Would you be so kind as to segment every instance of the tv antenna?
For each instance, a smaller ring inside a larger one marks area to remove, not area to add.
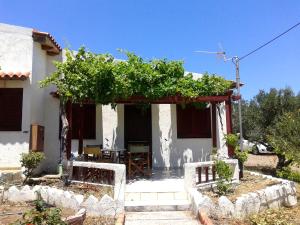
[[[240,60],[238,56],[229,57],[229,59],[226,55],[226,53],[221,43],[218,43],[219,51],[200,51],[202,50],[195,51],[195,53],[210,54],[214,54],[218,57],[217,58],[223,59],[224,62],[231,61],[235,65],[236,75],[236,84],[237,94],[240,98],[238,100],[238,112],[239,122],[240,140],[240,148],[242,152],[243,150],[243,140],[242,121],[241,106],[240,83],[239,66],[239,62]]]

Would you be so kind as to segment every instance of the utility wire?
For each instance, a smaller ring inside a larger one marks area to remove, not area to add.
[[[257,48],[245,55],[239,58],[239,62],[240,61],[245,58],[249,56],[257,51],[261,49],[269,44],[282,36],[298,26],[299,24],[300,26],[300,22],[298,22],[298,23],[291,27],[287,30],[280,34],[264,44]]]

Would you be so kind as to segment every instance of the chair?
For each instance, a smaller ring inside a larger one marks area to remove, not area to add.
[[[129,178],[131,178],[137,174],[149,176],[151,175],[150,164],[150,156],[149,147],[148,145],[140,144],[129,144],[128,147],[128,174]]]
[[[84,147],[83,150],[83,152],[85,160],[90,160],[88,159],[96,160],[102,157],[101,151],[100,147]],[[92,157],[89,156],[92,155]]]

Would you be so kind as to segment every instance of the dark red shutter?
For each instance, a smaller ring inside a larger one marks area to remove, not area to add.
[[[22,129],[22,111],[23,93],[23,89],[21,88],[0,88],[0,131],[21,131]]]
[[[200,109],[195,107],[191,105],[187,105],[184,107],[177,105],[177,137],[180,138],[211,138],[211,122],[210,109],[208,108],[204,108]]]
[[[79,105],[81,104],[73,104],[72,107],[72,139],[78,139],[79,136],[78,133],[80,126],[81,121],[83,124],[82,130],[83,134],[83,139],[95,139],[96,137],[96,105],[94,104],[85,104],[81,106]],[[80,110],[82,110],[82,115],[80,111]]]

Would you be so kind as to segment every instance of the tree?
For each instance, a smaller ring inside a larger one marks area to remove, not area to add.
[[[267,143],[267,135],[268,131],[276,122],[280,116],[287,112],[293,112],[299,107],[300,103],[300,97],[295,95],[291,88],[279,89],[272,88],[267,92],[262,90],[255,96],[249,101],[242,101],[243,132],[244,138],[250,140],[250,141]],[[236,103],[233,108],[233,116],[234,132],[238,133],[239,131],[238,125],[237,108]]]
[[[274,125],[274,126],[269,129],[268,141],[272,146],[279,159],[277,166],[277,169],[280,171],[285,167],[289,166],[292,162],[300,165],[300,108],[294,112],[289,112],[282,115]]]

